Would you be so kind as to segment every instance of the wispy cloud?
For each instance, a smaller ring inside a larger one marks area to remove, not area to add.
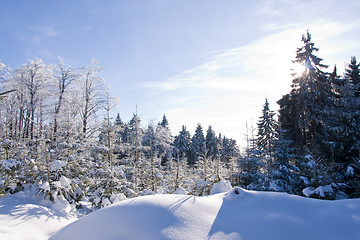
[[[50,26],[41,24],[43,25],[38,25],[28,26],[29,35],[28,40],[30,40],[31,43],[37,46],[38,46],[44,43],[47,39],[57,37],[59,34],[59,32],[54,28]]]
[[[279,17],[289,14],[289,9],[293,9],[300,10],[302,7],[301,1],[295,0],[264,0],[260,2],[257,5],[258,14],[264,15],[264,14],[272,17],[277,16]]]
[[[31,56],[42,57],[46,57],[50,59],[56,59],[57,57],[50,49],[49,44],[63,34],[63,33],[59,31],[55,28],[49,25],[45,24],[37,24],[35,25],[29,25],[24,29],[15,33],[16,38],[20,40],[21,42],[25,43],[26,47],[24,48],[24,52]]]
[[[319,56],[325,58],[331,55],[337,56],[336,48],[331,47],[331,38],[352,29],[354,26],[350,24],[346,25],[335,22],[320,21],[309,25],[302,23],[283,26],[272,26],[273,29],[280,29],[276,33],[268,35],[248,45],[228,50],[214,56],[198,66],[183,72],[164,81],[160,82],[144,83],[139,86],[148,89],[160,97],[159,103],[163,108],[175,129],[180,129],[180,124],[187,124],[190,130],[196,127],[196,123],[211,124],[224,134],[242,140],[246,121],[251,121],[251,117],[256,121],[261,111],[265,98],[269,98],[272,109],[277,108],[275,102],[283,95],[289,91],[291,82],[290,71],[297,47],[301,46],[300,37],[308,28],[313,35],[316,45],[322,49],[322,43],[329,49],[324,57],[323,51],[319,51]]]

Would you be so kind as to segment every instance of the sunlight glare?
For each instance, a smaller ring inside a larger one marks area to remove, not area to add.
[[[293,76],[294,77],[298,77],[302,75],[305,71],[305,66],[302,64],[297,63],[293,63],[291,68],[291,72]]]

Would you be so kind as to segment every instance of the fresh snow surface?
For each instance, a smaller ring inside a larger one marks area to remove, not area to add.
[[[0,198],[0,240],[43,240],[48,239],[61,228],[78,219],[78,217],[73,213],[71,213],[71,209],[69,205],[65,200],[57,199],[59,201],[56,204],[43,200],[40,196],[36,197],[35,196],[36,191],[27,189],[27,190],[6,197]]]
[[[100,210],[94,212],[66,226],[50,239],[52,240],[75,239],[97,240],[116,239],[133,240],[131,239],[184,239],[236,240],[234,239],[251,240],[273,239],[280,240],[320,239],[333,240],[353,240],[360,239],[360,199],[329,201],[312,199],[281,193],[247,191],[240,188],[235,188],[228,192],[202,197],[197,197],[185,195],[150,195],[122,201]],[[34,215],[44,219],[45,214],[41,211],[37,214],[30,214],[34,219]],[[13,225],[15,234],[17,227]],[[30,223],[35,220],[29,219]]]
[[[219,193],[226,192],[230,191],[232,188],[230,181],[226,180],[222,180],[214,184],[210,192],[211,195]]]

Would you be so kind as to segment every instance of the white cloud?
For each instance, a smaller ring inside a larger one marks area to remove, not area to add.
[[[345,25],[335,22],[320,21],[312,24],[301,23],[282,26],[273,25],[273,29],[281,29],[277,32],[266,36],[248,45],[228,50],[216,55],[201,65],[172,77],[163,82],[149,83],[141,85],[162,96],[159,101],[168,117],[174,133],[181,129],[182,124],[186,124],[189,130],[194,131],[197,123],[202,123],[205,129],[210,123],[215,130],[242,142],[244,138],[245,124],[253,119],[254,126],[259,116],[266,97],[268,98],[272,109],[277,109],[276,101],[289,91],[291,82],[290,72],[296,49],[301,46],[301,36],[308,28],[314,37],[315,46],[320,48],[318,55],[325,59],[331,55],[336,56],[341,49],[330,40],[334,37],[341,34],[353,28],[353,25]],[[321,49],[328,48],[325,55]]]

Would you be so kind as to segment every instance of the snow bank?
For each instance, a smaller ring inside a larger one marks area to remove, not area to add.
[[[206,197],[196,197],[184,195],[169,195],[149,195],[123,201],[92,213],[68,226],[64,228],[51,238],[52,240],[59,239],[85,239],[89,240],[94,239],[125,239],[129,240],[134,239],[145,239],[149,240],[168,239],[200,239],[206,236],[210,230],[213,219],[221,205],[222,197],[216,197],[209,199]]]
[[[205,239],[218,240],[240,239],[247,240],[264,239],[291,240],[309,239],[346,240],[360,239],[360,200],[347,200],[329,201],[312,199],[281,193],[247,191],[240,188],[235,188],[228,192],[202,197],[196,197],[184,195],[155,195],[140,197],[123,201],[88,215],[81,219],[65,227],[52,237],[51,240],[64,239],[125,239],[129,240],[136,239]]]
[[[40,198],[34,197],[36,191],[27,190],[6,197],[0,198],[0,240],[43,240],[48,239],[56,232],[63,227],[78,219],[77,215],[67,213],[68,209],[64,209],[59,204],[55,205],[53,203],[47,202]]]
[[[214,184],[210,192],[211,195],[219,193],[226,192],[230,191],[232,188],[230,181],[226,180],[220,180],[220,181]]]

